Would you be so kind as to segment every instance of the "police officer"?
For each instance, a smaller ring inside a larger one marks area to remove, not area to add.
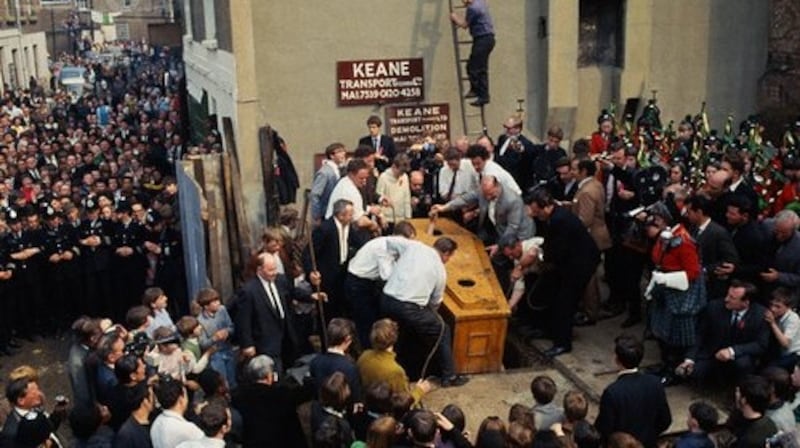
[[[112,258],[112,270],[115,281],[114,286],[120,289],[115,292],[112,304],[112,314],[117,321],[121,320],[129,308],[139,303],[145,286],[146,259],[143,253],[144,245],[144,228],[133,219],[131,204],[126,201],[120,201],[116,210],[118,219],[111,237],[113,253]]]
[[[9,214],[7,220],[11,230],[6,237],[5,242],[8,249],[10,258],[15,262],[17,267],[12,284],[12,315],[30,317],[25,319],[16,319],[13,326],[19,336],[29,340],[34,340],[34,334],[43,330],[43,324],[40,316],[35,313],[41,304],[43,295],[42,288],[42,281],[38,256],[41,251],[38,228],[38,219],[34,219],[29,222],[34,227],[33,231],[24,228],[20,211],[12,210]]]
[[[84,298],[78,305],[78,309],[83,313],[90,311],[107,317],[111,316],[111,286],[110,271],[111,249],[111,224],[100,218],[99,206],[95,196],[90,196],[85,199],[83,206],[87,217],[82,221],[79,231],[79,237],[78,241],[81,252],[81,261],[84,280],[83,285],[85,293]]]
[[[12,305],[12,301],[14,297],[12,286],[14,275],[15,262],[10,258],[10,253],[4,236],[0,241],[0,355],[9,356],[14,354],[13,348],[19,348],[18,344],[12,340],[12,316],[14,311]],[[12,212],[8,211],[6,214],[7,219]]]
[[[170,313],[174,316],[184,315],[188,313],[187,293],[185,286],[185,275],[183,262],[182,239],[180,232],[169,225],[172,214],[171,207],[163,206],[164,215],[153,209],[148,210],[146,220],[148,224],[148,231],[144,243],[145,250],[155,261],[154,265],[155,271],[154,284],[162,289],[169,298]]]
[[[48,308],[51,320],[56,326],[59,331],[64,330],[77,316],[77,307],[76,301],[80,294],[80,270],[78,262],[79,251],[77,238],[77,234],[70,225],[62,223],[63,215],[50,206],[46,206],[43,214],[45,219],[43,256],[46,261],[45,273],[47,278],[48,300],[52,304]]]

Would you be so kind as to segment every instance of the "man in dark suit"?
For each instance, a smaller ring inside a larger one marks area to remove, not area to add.
[[[318,296],[304,297],[295,289],[285,275],[279,275],[275,258],[271,253],[263,253],[258,255],[257,275],[244,284],[238,295],[236,307],[236,326],[242,353],[246,357],[252,357],[258,354],[265,354],[271,357],[275,362],[277,372],[283,372],[283,365],[291,365],[298,354],[299,341],[294,326],[294,311],[290,305],[293,300],[325,299]],[[319,284],[319,273],[313,272],[308,276],[312,284]]]
[[[627,213],[641,205],[634,180],[636,172],[626,164],[628,157],[635,154],[626,152],[625,142],[616,142],[610,147],[611,165],[604,170],[603,180],[606,198],[606,218],[613,245],[605,252],[604,267],[609,289],[609,295],[606,305],[605,316],[609,317],[621,314],[629,304],[641,297],[641,254],[630,245],[627,236],[631,224]]]
[[[700,314],[697,326],[697,343],[687,353],[686,359],[677,369],[678,374],[691,377],[702,381],[723,378],[718,374],[724,371],[735,374],[737,379],[741,379],[754,370],[757,361],[765,352],[769,344],[770,330],[764,318],[765,308],[757,303],[751,302],[756,294],[756,288],[750,283],[733,280],[724,301],[711,301]]]
[[[563,157],[556,161],[554,167],[555,175],[550,178],[545,185],[550,192],[554,199],[560,202],[572,202],[578,188],[578,182],[575,177],[574,173],[571,168],[571,162],[567,157]]]
[[[535,145],[521,133],[523,124],[521,119],[517,114],[508,118],[504,123],[505,133],[498,137],[495,156],[494,160],[513,176],[518,185],[524,189],[524,190],[533,185],[532,167],[533,157],[535,150]]]
[[[233,392],[232,404],[235,409],[239,410],[243,418],[242,447],[251,448],[268,446],[303,447],[307,446],[296,408],[301,404],[312,399],[315,391],[311,382],[305,382],[302,387],[288,387],[277,380],[274,360],[263,354],[250,359],[245,369],[246,381]]]
[[[312,241],[316,264],[314,267],[309,246],[304,253],[304,267],[307,274],[317,270],[321,276],[321,290],[327,294],[328,299],[325,303],[325,316],[328,320],[335,317],[343,317],[348,312],[344,295],[344,283],[346,276],[348,262],[367,239],[364,233],[360,232],[356,227],[351,225],[354,211],[352,202],[345,200],[337,200],[333,205],[333,215],[324,221],[312,232]]]
[[[582,222],[566,208],[557,205],[547,189],[536,189],[528,200],[529,214],[548,225],[544,238],[542,261],[551,266],[544,275],[551,276],[557,290],[551,305],[551,334],[554,346],[543,353],[550,358],[571,351],[573,318],[585,288],[600,262],[600,252],[594,240]]]
[[[767,234],[759,222],[751,216],[752,205],[749,199],[743,196],[735,195],[727,205],[726,218],[728,227],[731,231],[733,243],[739,256],[739,263],[722,262],[715,270],[716,276],[730,275],[741,280],[751,282],[759,288],[761,298],[767,298],[761,288],[762,282],[759,274],[766,271],[769,263],[769,245]]]
[[[6,399],[12,404],[12,408],[6,418],[0,436],[0,447],[7,448],[18,446],[15,442],[21,420],[30,418],[42,411],[44,396],[36,380],[26,377],[22,377],[9,382],[6,388]],[[61,422],[66,416],[67,410],[66,403],[57,404],[48,418],[51,429],[50,438],[57,440],[55,433]],[[59,441],[58,446],[62,446]]]
[[[615,338],[615,361],[620,369],[617,380],[608,386],[603,392],[595,425],[606,443],[610,435],[616,432],[625,432],[635,437],[646,448],[653,448],[657,446],[657,437],[671,425],[671,413],[664,389],[658,377],[640,372],[638,367],[644,355],[644,345],[633,336],[623,335]]]
[[[706,274],[707,290],[708,298],[714,300],[724,296],[727,288],[727,276],[718,274],[717,268],[724,263],[734,264],[738,263],[739,258],[730,233],[721,225],[713,221],[711,217],[712,201],[703,195],[694,195],[686,200],[686,217],[691,226],[691,230],[699,248],[701,257],[701,263]]]
[[[393,138],[387,135],[381,135],[382,120],[377,115],[373,115],[368,118],[367,123],[369,135],[365,136],[360,139],[358,144],[372,147],[376,151],[375,156],[377,170],[382,172],[390,166],[397,152]]]
[[[541,145],[536,147],[533,155],[531,168],[534,185],[542,182],[546,182],[556,174],[556,163],[563,158],[567,158],[567,152],[559,146],[564,135],[563,130],[558,126],[551,126],[547,132],[546,141]]]
[[[737,154],[726,154],[723,158],[720,169],[729,173],[730,177],[730,184],[727,189],[727,193],[724,198],[728,201],[723,205],[727,206],[734,196],[744,197],[748,199],[751,207],[749,211],[751,217],[757,217],[758,213],[758,203],[759,197],[748,181],[744,178],[745,168],[745,162],[743,158]]]

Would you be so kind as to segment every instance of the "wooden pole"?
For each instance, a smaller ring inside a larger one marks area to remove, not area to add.
[[[323,350],[327,349],[326,319],[325,318],[324,309],[321,290],[319,285],[315,285],[314,287],[318,297],[316,301],[318,313],[320,321],[320,330]],[[312,271],[318,271],[314,244],[313,239],[309,231],[309,239],[308,244],[312,267]],[[310,190],[306,189],[304,192],[304,206],[303,215],[307,217],[307,211],[310,204]],[[308,221],[304,220],[302,225],[305,227],[309,225]]]

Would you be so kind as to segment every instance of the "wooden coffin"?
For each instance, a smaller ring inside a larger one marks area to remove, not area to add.
[[[410,220],[417,232],[417,240],[430,245],[439,237],[448,236],[458,243],[458,250],[445,266],[447,271],[447,284],[443,305],[440,312],[451,326],[453,333],[453,352],[456,371],[460,373],[475,373],[496,372],[501,371],[508,319],[510,310],[503,292],[493,270],[490,259],[483,244],[475,235],[449,219],[440,218],[436,222],[434,235],[427,235],[427,231],[430,220],[422,218]]]

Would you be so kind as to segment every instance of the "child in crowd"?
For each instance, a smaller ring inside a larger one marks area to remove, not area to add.
[[[469,434],[465,430],[465,416],[461,408],[454,404],[448,404],[442,409],[441,413],[446,419],[452,423],[454,427],[452,432],[457,432],[462,434],[468,438]],[[455,446],[453,440],[449,437],[449,433],[444,433],[440,432],[436,444],[436,448],[450,448]]]
[[[769,325],[779,350],[777,357],[771,364],[776,365],[790,372],[800,358],[800,335],[798,331],[800,327],[800,316],[793,310],[795,303],[791,291],[780,286],[772,292],[769,309],[765,314],[765,318]]]
[[[213,345],[205,351],[201,350],[199,338],[203,331],[203,329],[198,320],[193,316],[183,316],[177,323],[177,329],[182,339],[181,348],[185,353],[191,354],[194,359],[196,365],[195,372],[202,372],[207,366],[211,355],[217,348]]]
[[[583,393],[579,391],[571,390],[564,395],[563,404],[564,413],[563,430],[566,435],[571,436],[577,423],[585,420],[588,413],[588,401]]]
[[[715,444],[708,435],[716,427],[718,420],[718,414],[715,408],[706,402],[699,401],[691,404],[689,408],[689,417],[687,421],[689,432],[678,439],[674,448],[714,448]]]
[[[152,318],[146,331],[151,338],[158,327],[166,327],[173,331],[176,329],[172,319],[167,310],[168,299],[161,288],[155,287],[150,287],[145,290],[142,300],[142,305],[147,307],[150,310]]]
[[[125,326],[128,330],[126,335],[128,342],[135,340],[138,334],[142,333],[147,336],[148,339],[152,339],[147,331],[153,319],[149,308],[145,306],[134,306],[127,311],[125,318]]]
[[[553,424],[562,422],[564,417],[562,410],[553,401],[557,392],[557,388],[553,379],[545,375],[534,377],[530,387],[535,403],[532,408],[534,414],[535,428],[538,430],[546,430],[551,428]]]
[[[530,407],[520,403],[515,403],[510,407],[508,418],[509,424],[514,423],[518,423],[527,427],[534,431],[536,431],[534,415]]]
[[[197,318],[202,328],[199,338],[201,349],[206,350],[213,346],[217,349],[210,357],[211,368],[223,375],[230,389],[234,389],[236,385],[236,361],[230,341],[234,331],[234,325],[225,307],[222,303],[218,292],[211,288],[203,288],[197,293],[196,302],[202,309]]]
[[[186,375],[194,370],[196,365],[192,356],[185,354],[180,347],[180,340],[179,335],[167,327],[159,327],[154,331],[153,336],[155,344],[155,348],[146,355],[147,363],[155,368],[159,374],[168,375],[176,380],[182,381],[186,381]]]

